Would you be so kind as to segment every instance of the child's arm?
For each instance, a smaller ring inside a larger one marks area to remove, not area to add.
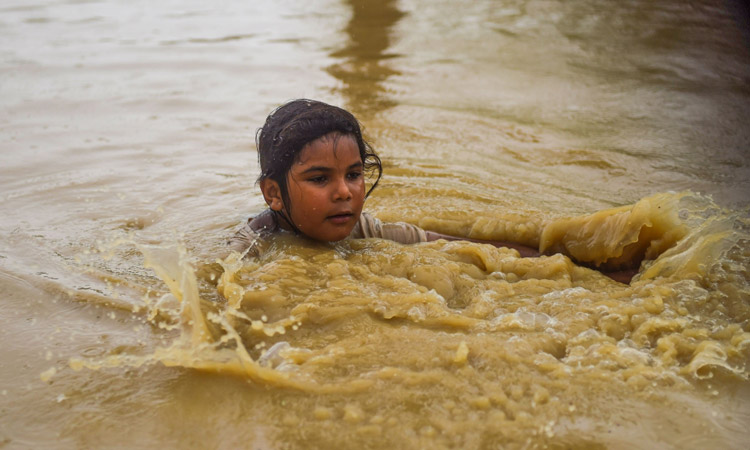
[[[373,237],[387,239],[404,244],[412,244],[427,241],[434,241],[439,239],[443,239],[451,241],[460,240],[473,242],[490,244],[496,247],[506,247],[516,249],[522,257],[535,257],[541,255],[537,250],[527,246],[515,243],[499,241],[489,241],[458,237],[443,234],[425,230],[415,225],[403,222],[385,223],[363,211],[357,225],[350,236],[353,238],[371,238]]]
[[[427,241],[432,241],[440,239],[443,239],[451,241],[458,240],[463,240],[472,242],[489,244],[498,247],[504,247],[516,249],[522,257],[537,257],[541,255],[536,249],[520,244],[502,241],[482,240],[452,236],[430,231],[425,231]]]
[[[520,244],[502,241],[491,241],[474,239],[457,237],[429,231],[424,231],[428,241],[443,239],[451,241],[456,240],[463,240],[472,242],[490,244],[496,247],[504,247],[516,249],[522,257],[537,257],[542,255],[536,249]],[[609,271],[596,269],[605,275],[614,280],[622,283],[629,284],[631,280],[638,271],[637,269],[632,269],[616,271]]]

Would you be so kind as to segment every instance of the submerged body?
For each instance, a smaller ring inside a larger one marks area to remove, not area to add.
[[[651,213],[687,216],[680,240],[645,265],[630,286],[618,283],[559,254],[522,259],[515,251],[463,241],[440,241],[406,245],[383,239],[345,239],[332,246],[279,233],[269,237],[266,251],[246,260],[236,253],[221,262],[225,269],[216,286],[223,299],[205,315],[213,325],[213,336],[202,349],[180,343],[146,359],[245,378],[263,386],[272,386],[293,408],[268,406],[272,421],[295,425],[293,431],[283,426],[287,442],[324,447],[340,442],[402,447],[429,445],[479,448],[523,444],[531,436],[537,445],[583,447],[605,442],[614,448],[673,441],[689,431],[731,448],[740,445],[741,423],[750,413],[741,398],[748,394],[748,365],[750,304],[720,280],[748,280],[746,241],[750,224],[746,219],[724,213],[705,218],[715,205],[693,194],[683,193],[644,199],[633,211],[654,203],[676,209]],[[613,241],[600,238],[594,246],[602,256],[613,250],[619,235],[637,232],[638,225],[617,220],[621,207],[557,225],[575,235],[577,227],[606,226]],[[721,425],[715,424],[710,403],[722,401]],[[149,263],[158,267],[163,259],[147,252]],[[650,233],[667,239],[671,228]],[[182,331],[195,330],[186,322]],[[650,222],[663,220],[652,214]]]
[[[357,239],[376,238],[385,239],[404,244],[412,244],[428,241],[427,235],[424,230],[416,226],[402,222],[396,223],[384,223],[367,213],[362,213],[352,229],[346,239]],[[261,247],[265,240],[283,230],[271,210],[267,210],[257,216],[250,218],[245,225],[232,236],[228,243],[230,250],[239,253],[257,257],[261,255]]]

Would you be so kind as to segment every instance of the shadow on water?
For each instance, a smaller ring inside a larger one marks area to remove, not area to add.
[[[750,4],[744,0],[725,0],[728,10],[744,40],[745,48],[748,52],[745,56],[750,56]]]
[[[394,105],[394,101],[388,98],[384,82],[390,77],[401,73],[391,67],[388,60],[399,55],[387,52],[391,42],[391,29],[406,14],[397,8],[395,0],[388,0],[375,2],[367,0],[346,0],[352,9],[352,16],[345,30],[349,38],[347,45],[342,49],[336,50],[330,55],[340,61],[326,68],[329,73],[342,82],[340,89],[346,100],[348,106],[357,116],[370,117]]]

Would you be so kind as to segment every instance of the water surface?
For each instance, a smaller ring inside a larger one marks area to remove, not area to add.
[[[115,445],[278,448],[353,446],[379,448],[606,447],[743,447],[747,441],[749,321],[748,240],[750,53],[732,3],[703,2],[483,1],[468,2],[396,1],[121,2],[114,1],[4,2],[0,22],[0,172],[0,334],[1,338],[0,443],[11,447],[98,447]],[[410,221],[432,230],[479,238],[507,239],[563,251],[583,264],[561,255],[522,260],[511,251],[467,243],[434,243],[408,247],[373,240],[320,246],[281,237],[259,261],[223,260],[223,277],[210,278],[226,240],[248,216],[263,210],[253,138],[269,111],[288,99],[309,97],[344,106],[356,114],[385,164],[385,176],[365,207],[381,219]],[[617,283],[584,265],[611,264],[622,250],[649,258],[631,285]]]

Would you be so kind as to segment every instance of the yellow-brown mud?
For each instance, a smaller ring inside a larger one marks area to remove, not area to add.
[[[182,332],[170,345],[139,356],[76,360],[72,366],[99,367],[157,362],[246,379],[262,388],[263,426],[284,431],[275,441],[298,445],[335,446],[342,442],[357,446],[434,447],[472,448],[506,446],[584,447],[642,445],[654,440],[653,429],[640,422],[639,414],[654,415],[667,440],[675,441],[688,425],[719,442],[727,437],[702,416],[681,417],[686,404],[715,391],[711,384],[743,387],[748,377],[749,331],[747,220],[719,209],[706,197],[684,193],[656,195],[632,205],[572,219],[554,219],[542,231],[542,247],[568,252],[584,262],[644,263],[631,285],[619,283],[558,253],[536,258],[520,258],[516,251],[483,244],[440,241],[408,246],[378,239],[346,241],[333,245],[306,242],[292,236],[279,236],[268,242],[260,258],[243,259],[236,253],[222,260],[216,287],[220,295],[215,302],[201,301],[194,272],[181,249],[143,248],[147,263],[168,283],[171,293],[144,306],[154,326],[175,327]]]

